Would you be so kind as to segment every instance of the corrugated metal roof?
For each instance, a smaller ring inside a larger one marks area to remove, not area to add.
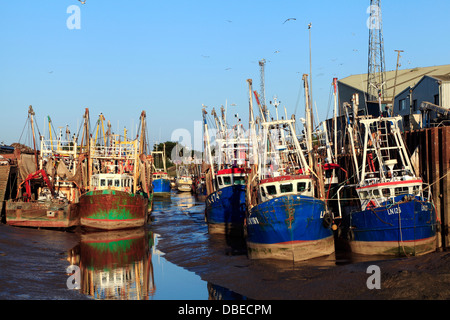
[[[397,80],[396,95],[408,88],[414,86],[425,76],[432,76],[442,80],[450,78],[450,65],[443,65],[441,66],[423,67],[419,68],[398,70]],[[342,83],[364,92],[367,90],[367,74],[357,74],[359,75],[354,75],[338,80]],[[396,70],[386,72],[386,97],[392,97]]]
[[[441,81],[445,82],[449,82],[450,80],[450,74],[446,74],[448,75],[434,75],[430,76]]]

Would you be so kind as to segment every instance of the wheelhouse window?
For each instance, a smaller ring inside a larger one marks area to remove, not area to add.
[[[283,193],[289,193],[293,192],[293,184],[291,183],[287,184],[281,184],[280,187],[280,192]]]
[[[309,182],[301,182],[297,183],[297,192],[311,191],[311,183]]]
[[[266,193],[265,192],[264,187],[262,187],[260,188],[261,192],[261,195],[264,197],[266,197]]]
[[[120,187],[120,180],[119,179],[115,179],[114,182],[114,187]]]
[[[241,176],[236,176],[238,177],[234,177],[234,185],[245,185],[245,177]]]
[[[275,195],[277,194],[276,187],[273,185],[268,185],[270,186],[266,186],[266,190],[268,195]]]
[[[407,187],[397,187],[399,188],[395,188],[395,194],[396,196],[401,195],[408,194],[409,192],[409,188]]]
[[[222,177],[218,177],[218,179],[219,185],[223,185],[223,182]]]
[[[224,186],[225,185],[231,185],[231,178],[230,176],[227,176],[223,177]]]
[[[112,186],[113,184],[113,180],[112,179],[108,179],[107,182],[108,186]]]
[[[361,191],[359,194],[361,199],[366,200],[364,199],[369,199],[369,192],[367,191]]]
[[[385,188],[385,189],[382,190],[383,196],[385,197],[389,197],[391,196],[391,192],[390,189]]]
[[[333,170],[326,170],[325,173],[325,177],[328,179],[332,177],[334,172],[334,168]]]
[[[105,187],[106,185],[106,180],[105,179],[101,179],[100,181],[100,185],[101,187]]]

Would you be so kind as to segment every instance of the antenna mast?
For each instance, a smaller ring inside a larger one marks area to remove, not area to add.
[[[265,59],[261,59],[263,60],[259,61],[260,71],[261,74],[260,75],[261,79],[259,80],[261,81],[260,86],[260,102],[263,108],[264,113],[266,109],[265,90],[265,67],[266,61]]]
[[[386,78],[385,73],[385,65],[384,44],[382,24],[381,0],[371,0],[369,9],[370,13],[370,17],[368,22],[369,34],[369,45],[368,68],[367,97],[367,101],[377,101],[380,96],[382,101],[385,101],[386,93],[386,86],[385,82]]]

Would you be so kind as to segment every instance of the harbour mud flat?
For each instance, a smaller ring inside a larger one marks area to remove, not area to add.
[[[81,300],[88,299],[77,290],[67,290],[67,281],[68,277],[66,269],[69,265],[67,258],[67,251],[78,243],[79,238],[75,233],[14,227],[0,224],[0,300]]]
[[[418,257],[413,257],[385,260],[381,259],[352,256],[342,253],[295,264],[271,260],[252,260],[248,258],[244,241],[217,235],[210,235],[204,220],[204,202],[190,197],[180,198],[175,195],[170,202],[155,202],[154,221],[148,228],[158,235],[157,249],[164,253],[165,259],[198,275],[205,281],[224,287],[249,299],[262,300],[443,300],[450,299],[450,252],[437,252]],[[89,298],[76,290],[67,290],[67,252],[79,243],[80,235],[75,232],[66,232],[13,227],[0,224],[0,300],[84,300]],[[380,280],[381,290],[367,288],[367,281],[372,274],[367,272],[371,265],[379,266],[381,274]]]
[[[182,208],[182,212],[175,214],[169,210],[155,212],[155,222],[151,228],[162,237],[157,246],[164,253],[167,260],[198,274],[204,280],[225,287],[250,299],[263,300],[419,300],[439,300],[450,299],[450,252],[435,252],[423,256],[392,259],[351,255],[339,252],[328,257],[315,259],[305,262],[293,263],[270,260],[248,260],[244,241],[217,235],[209,235],[204,221],[203,208],[198,202],[194,206]],[[368,289],[367,282],[374,273],[368,268],[373,265],[378,266],[380,271],[380,289]]]

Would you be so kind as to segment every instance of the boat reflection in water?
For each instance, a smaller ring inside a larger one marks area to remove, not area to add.
[[[251,300],[246,297],[221,286],[208,282],[207,286],[208,290],[209,297],[208,300]]]
[[[136,229],[111,231],[105,231],[82,234],[80,244],[73,248],[69,254],[70,263],[80,266],[81,278],[81,293],[90,296],[95,299],[122,300],[144,300],[152,298],[156,289],[154,281],[151,251],[153,244],[153,233],[143,228]]]
[[[158,244],[163,237],[147,226],[142,228],[104,231],[94,231],[80,234],[80,243],[68,252],[68,263],[80,268],[79,289],[80,293],[96,300],[196,300],[221,299],[235,299],[240,300],[244,297],[229,290],[206,282],[198,275],[165,259],[165,253],[159,250]],[[158,200],[154,202],[154,209],[160,216],[172,214],[175,206],[171,205],[173,198]],[[185,216],[176,209],[176,214],[180,217]],[[156,283],[158,283],[158,290],[156,290]]]
[[[191,193],[183,192],[177,192],[174,196],[176,201],[175,206],[179,207],[182,209],[188,209],[193,207],[196,205],[196,201],[195,197],[193,197]]]

